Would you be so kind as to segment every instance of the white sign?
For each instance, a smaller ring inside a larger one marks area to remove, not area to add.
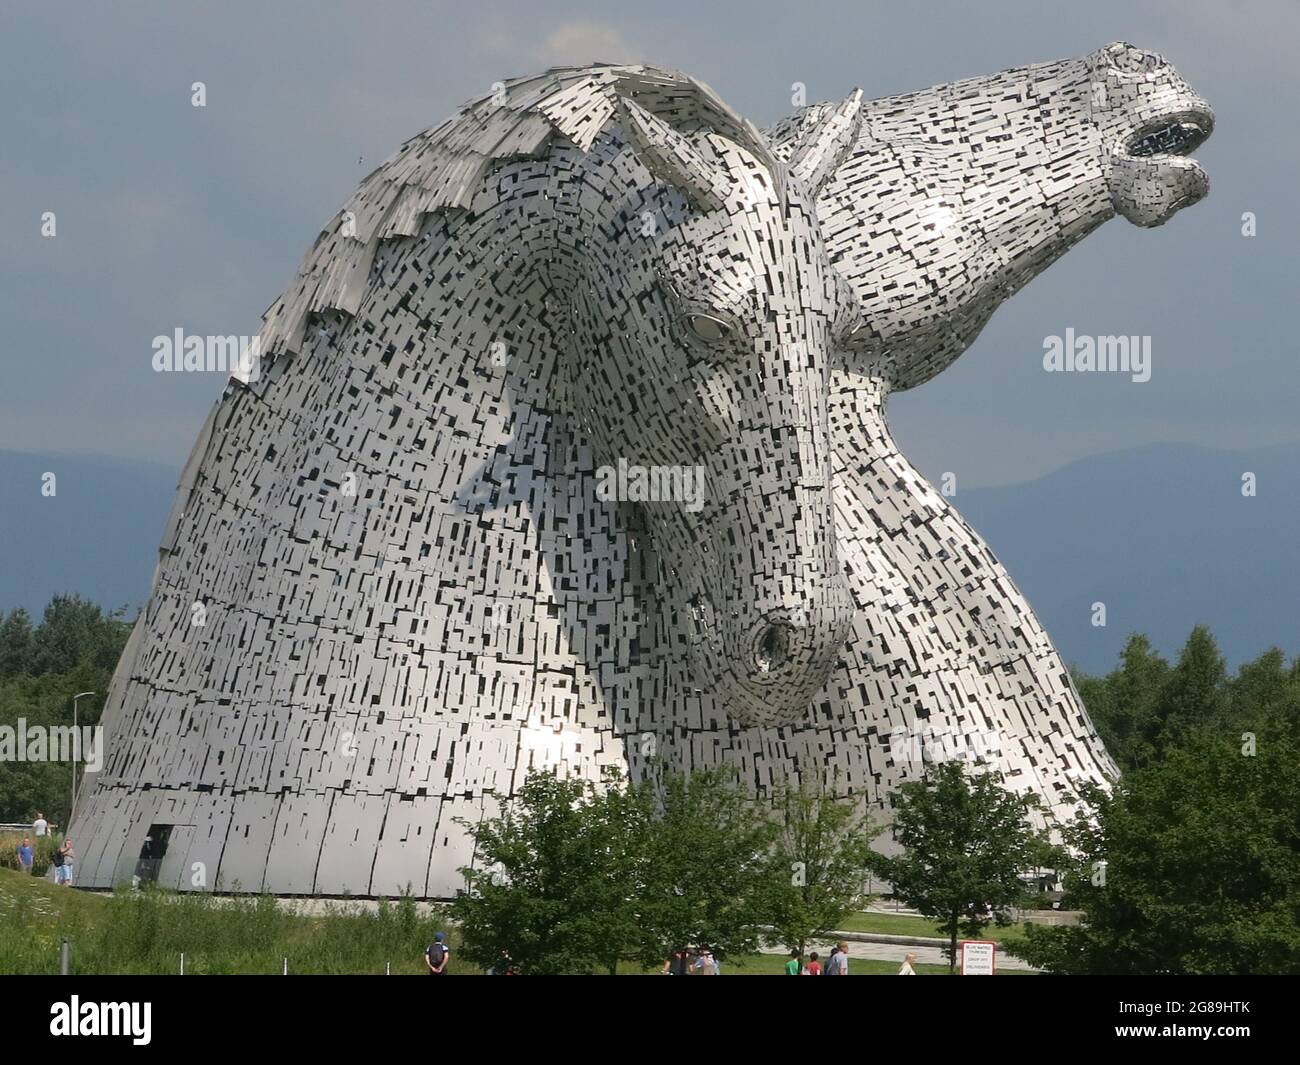
[[[995,975],[995,962],[996,944],[991,941],[975,941],[965,940],[960,942],[961,975]]]

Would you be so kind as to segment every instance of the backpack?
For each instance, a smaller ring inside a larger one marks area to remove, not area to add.
[[[445,944],[435,942],[429,946],[426,952],[432,965],[436,967],[442,965],[447,955],[447,949]]]
[[[64,864],[64,854],[59,850],[55,850],[52,857],[51,862],[54,867],[62,867]]]

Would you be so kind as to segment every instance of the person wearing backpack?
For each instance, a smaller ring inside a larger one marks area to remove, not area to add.
[[[431,975],[441,975],[446,974],[447,965],[449,961],[450,951],[445,941],[445,932],[436,932],[433,944],[429,945],[425,953],[426,965]]]

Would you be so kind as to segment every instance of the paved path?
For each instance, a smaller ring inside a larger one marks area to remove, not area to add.
[[[908,945],[885,942],[873,942],[850,939],[848,953],[850,958],[891,961],[901,965],[904,958],[909,952],[915,954],[918,963],[941,965],[947,965],[947,959],[940,945],[926,946]],[[1033,970],[1024,960],[998,950],[996,964],[998,968]],[[788,949],[775,946],[764,949],[763,953],[778,955],[788,955]],[[815,947],[824,960],[829,953],[832,940],[824,946]],[[868,933],[854,933],[851,935],[862,936]]]

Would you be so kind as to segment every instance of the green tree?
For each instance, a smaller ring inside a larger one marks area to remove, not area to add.
[[[83,727],[97,724],[110,676],[109,671],[86,665],[67,673],[51,673],[36,677],[24,675],[0,679],[0,725],[16,728],[21,719],[29,726],[60,727],[73,724],[72,699],[77,692],[94,691],[102,694],[94,699],[82,699],[77,723]],[[25,762],[0,758],[0,820],[28,820],[36,809],[43,810],[53,822],[66,826],[69,814],[72,773],[85,767],[68,761]]]
[[[1160,725],[1156,747],[1161,754],[1178,740],[1186,730],[1222,722],[1226,709],[1226,667],[1216,642],[1207,627],[1199,624],[1193,628],[1163,689],[1158,710]]]
[[[46,608],[41,625],[33,631],[30,618],[22,608],[10,612],[0,623],[0,725],[15,727],[22,720],[29,726],[60,727],[73,725],[72,699],[77,692],[92,691],[98,697],[81,701],[78,726],[96,726],[111,677],[131,627],[122,618],[123,610],[105,616],[99,607],[76,596],[55,596]],[[85,767],[69,760],[30,762],[0,759],[0,818],[29,819],[37,808],[45,811],[51,820],[66,826],[69,814],[72,775]]]
[[[1300,722],[1300,677],[1288,664],[1282,651],[1276,647],[1266,651],[1253,661],[1241,665],[1236,676],[1228,681],[1226,694],[1227,716],[1231,727],[1246,727],[1250,722],[1262,719],[1288,718]]]
[[[733,777],[718,771],[648,779],[635,785],[613,778],[601,786],[534,773],[498,816],[467,827],[475,840],[476,867],[463,869],[468,889],[452,903],[452,914],[461,925],[466,958],[486,967],[495,964],[507,950],[521,972],[533,974],[616,972],[620,960],[655,966],[677,948],[707,944],[721,956],[756,950],[770,892],[771,848],[777,825],[748,799]]]
[[[1160,706],[1170,671],[1169,665],[1154,649],[1146,635],[1135,633],[1130,635],[1122,652],[1119,666],[1104,678],[1079,678],[1078,689],[1103,742],[1123,771],[1148,763],[1155,755],[1161,725]]]
[[[751,800],[732,772],[721,769],[648,778],[637,787],[657,813],[645,826],[645,883],[636,907],[640,933],[638,958],[646,966],[662,960],[676,949],[707,945],[721,958],[757,950],[772,889],[772,850],[778,826],[768,812]]]
[[[1036,796],[1015,794],[1004,789],[990,772],[968,772],[963,762],[953,760],[931,766],[923,779],[906,783],[897,791],[892,835],[904,851],[894,858],[872,853],[870,860],[874,872],[891,883],[894,895],[941,925],[949,940],[950,971],[956,968],[958,937],[978,938],[988,924],[1009,925],[1011,908],[1030,900],[1020,874],[1037,867],[1055,868],[1064,861],[1043,833],[1033,828],[1028,818],[1040,806]]]
[[[31,663],[33,631],[30,615],[24,608],[19,607],[9,612],[0,623],[0,677],[13,676],[31,671]]]
[[[774,930],[769,940],[799,949],[801,956],[810,940],[841,928],[846,916],[865,907],[868,897],[863,886],[869,869],[872,827],[852,800],[835,798],[829,791],[802,784],[798,788],[787,786],[778,792],[774,804],[778,817],[779,833],[773,857],[773,892],[769,922]]]
[[[115,666],[129,636],[130,624],[124,620],[125,607],[106,615],[99,606],[76,595],[55,595],[45,609],[41,623],[34,632],[31,651],[31,672],[37,675],[48,673],[65,673],[83,665],[111,671]]]
[[[1300,808],[1300,749],[1293,722],[1278,720],[1250,738],[1233,729],[1188,731],[1155,765],[1124,775],[1112,795],[1092,794],[1096,822],[1081,818],[1070,830],[1067,840],[1079,859],[1065,880],[1072,904],[1085,912],[1083,924],[1071,927],[1025,927],[1024,939],[1008,946],[1028,961],[1051,972],[1069,974],[1283,974],[1300,970],[1300,840],[1295,812]]]
[[[618,780],[602,791],[589,782],[560,779],[544,772],[531,775],[499,816],[475,824],[464,822],[475,842],[478,866],[463,869],[468,889],[451,904],[451,913],[461,926],[464,956],[485,968],[493,967],[507,951],[521,973],[540,975],[587,973],[601,967],[612,973],[620,959],[636,951],[638,936],[633,902],[641,877],[641,843],[648,814],[640,795]]]
[[[1231,728],[1247,727],[1262,714],[1271,720],[1279,716],[1300,721],[1300,657],[1288,665],[1283,651],[1274,647],[1240,666],[1236,675],[1229,677],[1212,634],[1203,626],[1194,627],[1172,669],[1153,649],[1146,635],[1130,634],[1117,669],[1101,678],[1075,672],[1075,684],[1105,745],[1124,772],[1154,764],[1186,732],[1215,722]]]

